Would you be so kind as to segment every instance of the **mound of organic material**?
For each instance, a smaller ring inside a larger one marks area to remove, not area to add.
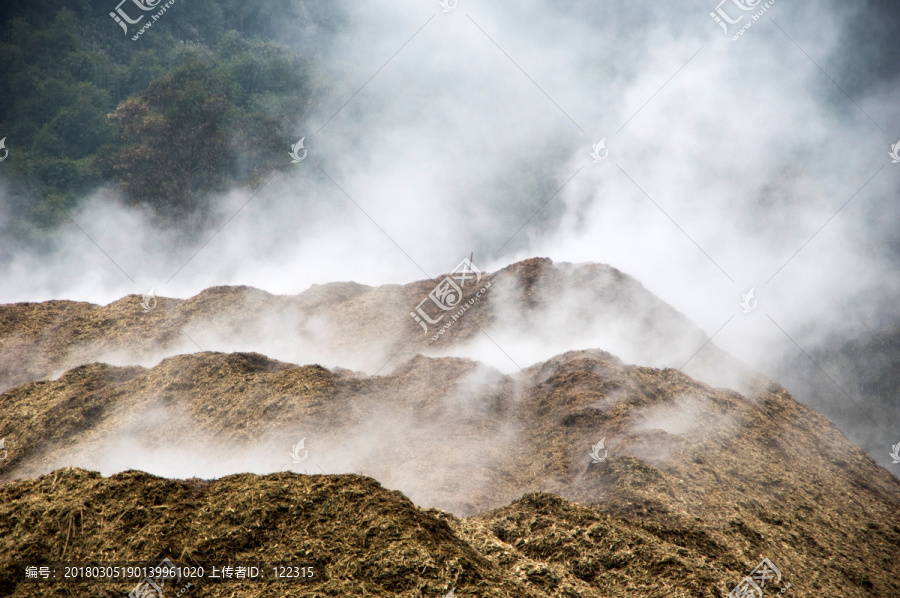
[[[459,539],[444,520],[422,511],[397,492],[387,491],[371,479],[358,476],[307,476],[285,473],[261,477],[245,474],[209,482],[197,480],[179,481],[162,479],[139,472],[127,472],[108,478],[78,469],[64,469],[32,481],[11,483],[0,487],[0,596],[123,596],[136,585],[119,583],[83,585],[15,583],[15,564],[40,566],[54,562],[158,562],[165,558],[180,564],[207,564],[237,562],[312,564],[315,572],[313,579],[286,584],[240,582],[223,584],[197,582],[187,596],[439,596],[456,586],[459,596],[540,596]]]
[[[459,523],[442,515],[464,540],[507,577],[549,597],[583,595],[722,596],[765,557],[777,564],[798,596],[900,596],[893,565],[900,540],[900,483],[811,409],[795,402],[782,387],[757,377],[746,394],[701,384],[679,371],[629,366],[603,351],[573,351],[508,376],[467,359],[415,357],[384,377],[286,364],[254,354],[202,353],[170,358],[151,369],[95,364],[74,369],[56,381],[25,384],[0,395],[0,437],[6,437],[7,459],[0,463],[0,479],[38,475],[69,464],[110,470],[142,457],[141,468],[171,472],[188,460],[202,463],[201,477],[214,477],[215,470],[269,472],[288,467],[307,472],[361,472],[403,492],[421,507],[439,507],[463,516],[483,513],[535,492],[554,494],[584,506],[541,495]],[[20,492],[50,511],[63,509],[69,499],[40,497],[49,475],[40,482],[7,483],[7,503]],[[253,510],[236,493],[229,507],[239,514],[230,533],[241,537],[258,532],[241,518]],[[16,536],[34,527],[18,519],[22,506],[13,508],[0,522]],[[433,591],[463,584],[430,577],[426,566],[418,575]],[[399,595],[418,586],[381,586],[373,595]],[[210,522],[190,526],[190,534],[216,538]],[[497,577],[495,591],[528,596]],[[336,478],[274,476],[273,480],[330,480]],[[139,553],[144,561],[162,557],[161,549]],[[179,556],[192,543],[186,541],[169,549]],[[56,544],[46,546],[46,559],[61,552]],[[492,595],[467,585],[469,595]],[[270,501],[261,501],[259,509],[277,509]],[[259,541],[259,550],[271,550],[269,540]],[[369,578],[345,578],[361,585]],[[300,464],[291,463],[291,445]]]
[[[166,356],[207,350],[257,352],[294,363],[321,363],[373,372],[389,369],[419,353],[439,352],[480,340],[489,344],[498,331],[527,331],[530,342],[564,351],[574,348],[603,346],[630,362],[641,358],[644,364],[682,366],[707,340],[703,332],[632,278],[606,265],[553,263],[548,259],[530,259],[476,278],[453,279],[462,294],[440,298],[447,310],[442,310],[428,296],[445,277],[402,285],[372,287],[351,283],[316,285],[297,296],[278,296],[248,287],[213,287],[187,300],[131,295],[105,306],[69,301],[0,305],[0,391],[25,382],[56,377],[75,366],[101,361],[121,365],[153,365]],[[694,362],[712,358],[722,369],[725,358],[710,347]],[[440,335],[439,330],[470,301],[462,317]],[[513,345],[522,341],[508,332],[503,343]],[[417,309],[438,323],[428,325]],[[427,324],[427,332],[410,314]]]
[[[300,564],[314,566],[315,578],[289,583],[195,581],[186,596],[345,596],[440,597],[453,590],[458,597],[612,597],[639,596],[676,598],[721,596],[755,564],[738,562],[728,548],[707,543],[701,551],[679,537],[665,538],[661,532],[544,494],[530,495],[508,507],[476,518],[459,519],[438,510],[420,510],[399,493],[388,491],[372,480],[361,476],[308,476],[285,473],[262,476],[243,474],[212,481],[163,479],[131,470],[105,479],[94,473],[68,467],[34,480],[0,485],[0,596],[124,596],[135,584],[21,583],[23,566],[50,566],[54,563],[123,563],[171,561],[183,566],[222,563]],[[818,595],[803,587],[797,596]],[[869,595],[849,589],[843,596]]]

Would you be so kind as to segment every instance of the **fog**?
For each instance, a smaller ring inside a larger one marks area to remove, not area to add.
[[[235,189],[215,199],[213,225],[201,230],[161,225],[148,211],[128,206],[113,187],[97,189],[64,226],[30,245],[6,249],[0,269],[0,303],[69,299],[105,304],[132,292],[187,298],[212,285],[251,285],[272,293],[297,294],[314,284],[350,280],[370,285],[405,283],[446,273],[472,251],[478,268],[491,272],[522,259],[541,255],[557,262],[605,262],[632,276],[715,338],[714,343],[759,371],[775,376],[786,358],[897,323],[900,250],[897,238],[900,167],[887,155],[900,135],[896,60],[882,46],[896,42],[877,24],[896,23],[900,9],[886,3],[776,2],[735,41],[739,23],[725,34],[710,16],[717,2],[539,3],[532,0],[501,4],[462,0],[446,14],[437,1],[345,3],[349,29],[320,43],[338,92],[287,135],[305,136],[306,159],[256,190]],[[474,343],[469,353],[508,374],[567,349],[591,347],[590,339],[565,348],[558,342],[525,342],[511,317],[497,338],[499,353]],[[661,362],[605,327],[593,344],[634,363],[658,366]],[[7,187],[0,186],[0,231],[13,221]],[[740,302],[752,287],[759,307],[744,314]],[[595,163],[589,152],[603,138],[609,154]],[[791,388],[800,399],[815,406],[817,398]],[[733,17],[742,12],[730,2],[722,8]]]

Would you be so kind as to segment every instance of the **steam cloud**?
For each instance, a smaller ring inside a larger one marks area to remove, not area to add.
[[[555,261],[608,263],[634,277],[713,336],[717,345],[770,376],[788,356],[897,323],[900,247],[897,241],[899,168],[886,155],[900,133],[896,61],[877,44],[894,43],[875,24],[900,22],[900,9],[886,3],[776,3],[735,42],[708,16],[716,2],[540,3],[530,0],[501,5],[461,0],[456,10],[443,14],[437,1],[345,3],[350,27],[319,47],[335,80],[346,82],[342,92],[298,128],[306,135],[307,158],[257,192],[238,188],[216,199],[216,224],[207,230],[186,232],[162,227],[144,210],[126,206],[113,189],[98,189],[72,218],[83,230],[68,224],[34,245],[6,249],[7,260],[0,267],[0,303],[67,298],[103,303],[156,286],[156,295],[186,298],[212,285],[247,284],[275,293],[298,293],[316,283],[349,280],[372,285],[407,282],[446,273],[472,250],[479,268],[492,271],[526,257],[549,256]],[[501,343],[514,362],[524,367],[564,350],[591,346],[590,339],[579,339],[579,346],[560,347],[550,343]],[[635,363],[660,366],[659,359],[606,328],[593,344]],[[472,355],[507,373],[518,369],[509,360],[473,345]],[[0,187],[0,231],[15,219],[7,189]],[[743,315],[738,301],[753,286],[760,308]],[[610,157],[594,164],[588,152],[603,137]],[[284,339],[272,340],[272,357],[285,353]],[[521,337],[511,317],[504,338]],[[815,406],[816,396],[797,396]]]

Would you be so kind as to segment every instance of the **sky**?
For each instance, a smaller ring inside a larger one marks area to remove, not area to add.
[[[891,2],[683,1],[489,3],[470,0],[432,1],[345,2],[347,28],[315,40],[329,76],[337,83],[334,93],[290,134],[304,138],[305,158],[258,189],[235,188],[217,198],[212,226],[189,234],[162,226],[140,207],[126,206],[114,188],[96,189],[68,223],[37,245],[18,248],[0,268],[0,303],[69,299],[105,304],[132,292],[187,298],[212,285],[251,285],[272,293],[297,294],[315,284],[348,280],[370,285],[405,283],[445,274],[472,251],[478,268],[491,272],[528,257],[548,257],[557,262],[600,262],[627,273],[700,326],[720,347],[765,373],[786,357],[896,324],[900,263],[897,192],[900,187],[900,166],[888,155],[900,138],[897,32],[900,8]],[[0,230],[14,218],[2,201],[8,190],[0,186]],[[741,19],[724,30],[710,13]],[[537,348],[522,361],[529,364],[548,357]]]

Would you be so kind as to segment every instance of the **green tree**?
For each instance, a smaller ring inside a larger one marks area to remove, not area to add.
[[[202,201],[209,192],[222,189],[228,180],[234,162],[227,132],[227,127],[234,109],[228,100],[230,83],[201,63],[190,63],[171,74],[154,80],[143,94],[125,101],[108,118],[119,127],[117,145],[104,160],[106,168],[111,167],[131,197],[139,201],[146,201],[169,215],[189,214],[202,207]]]

